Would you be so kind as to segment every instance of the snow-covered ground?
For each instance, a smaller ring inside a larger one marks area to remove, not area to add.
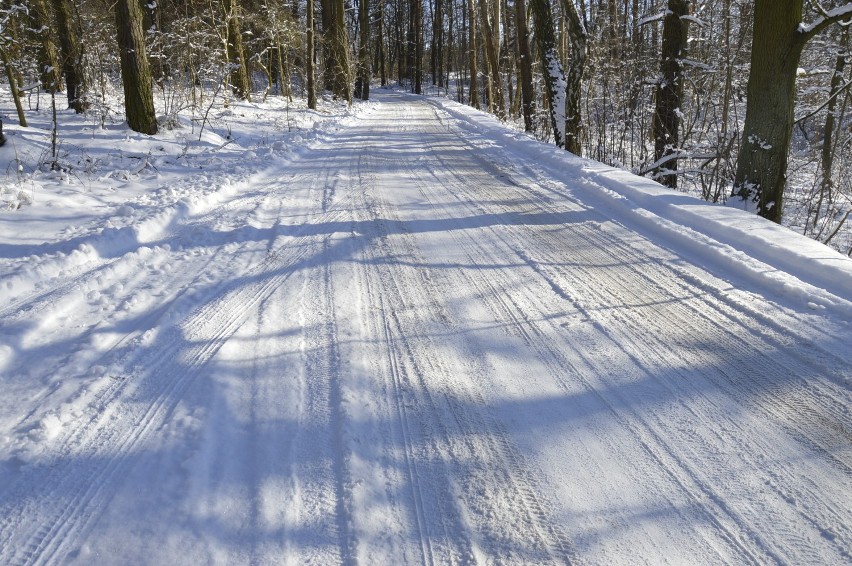
[[[148,139],[117,125],[96,129],[68,113],[61,114],[59,171],[50,171],[46,116],[30,131],[6,125],[10,140],[1,150],[0,282],[0,564],[342,564],[503,563],[839,564],[852,562],[852,261],[806,238],[735,209],[710,205],[612,168],[572,157],[454,102],[379,91],[372,102],[346,109],[327,102],[320,113],[285,107],[279,102],[218,109],[204,133],[189,124]]]

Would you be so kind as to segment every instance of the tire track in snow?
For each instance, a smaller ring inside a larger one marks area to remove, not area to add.
[[[383,393],[381,400],[372,399],[371,405],[376,406],[371,416],[373,441],[381,441],[383,458],[366,470],[363,463],[369,456],[360,445],[365,434],[364,424],[351,423],[346,443],[346,455],[359,458],[359,472],[385,478],[384,493],[377,501],[364,501],[363,495],[354,503],[351,491],[346,494],[352,508],[353,519],[361,522],[364,538],[354,535],[355,549],[359,557],[396,563],[411,562],[415,553],[422,564],[470,562],[470,555],[455,549],[454,541],[465,536],[456,519],[457,513],[448,505],[453,499],[446,485],[433,477],[439,459],[433,438],[437,434],[429,419],[425,419],[411,391],[408,340],[398,331],[398,321],[387,296],[393,275],[384,268],[377,269],[386,255],[371,252],[380,236],[375,230],[367,229],[367,233],[355,233],[363,227],[383,222],[370,208],[364,193],[381,183],[360,143],[354,142],[349,152],[350,163],[358,165],[348,171],[353,183],[343,188],[351,211],[351,232],[345,240],[347,250],[337,250],[336,257],[329,257],[329,264],[341,265],[343,258],[355,267],[351,273],[357,288],[365,295],[353,314],[361,320],[357,330],[364,343],[372,345],[368,352],[360,352],[369,360],[370,373],[357,375],[346,374],[348,380],[354,380],[344,393],[351,401],[358,398],[358,386],[372,392],[377,386]],[[393,507],[394,523],[389,525],[393,539],[379,540],[365,523],[376,520],[375,513],[388,514],[383,505]],[[349,483],[356,489],[364,478],[350,479]],[[346,277],[346,270],[336,268],[338,278]],[[394,462],[400,462],[401,473],[395,470]],[[366,242],[369,250],[362,249],[360,242]],[[357,360],[357,350],[350,353]]]
[[[463,512],[472,520],[487,556],[504,556],[518,550],[503,542],[523,533],[539,541],[536,548],[545,552],[534,561],[571,562],[568,539],[548,517],[520,454],[514,447],[497,421],[486,416],[484,397],[469,389],[440,358],[428,353],[441,351],[443,345],[430,343],[429,335],[451,332],[453,318],[437,301],[447,290],[434,288],[427,271],[403,277],[398,268],[392,273],[388,270],[382,284],[387,291],[381,295],[392,301],[408,297],[404,302],[382,306],[392,324],[390,333],[399,336],[393,340],[397,351],[402,350],[412,369],[408,374],[416,379],[414,393],[428,403],[426,411],[434,416],[449,448],[450,473],[460,485],[453,490],[469,505]],[[373,262],[384,269],[388,258],[403,257],[416,264],[423,263],[416,249],[408,243],[410,235],[380,229],[373,248],[379,251]],[[496,509],[487,507],[492,501],[471,505],[470,495],[477,486],[492,491],[490,496],[508,499],[504,508],[513,508],[513,517],[502,516],[507,524],[499,524],[497,518],[487,519],[485,514]],[[375,199],[367,205],[371,217],[387,219],[386,224],[401,225],[390,207]],[[471,357],[483,365],[480,354],[466,342],[460,349],[460,359]],[[465,460],[489,462],[480,469],[464,470],[462,464]],[[428,314],[420,315],[410,305],[424,303]],[[413,182],[411,169],[405,169],[401,176]],[[395,123],[407,124],[411,121],[405,116],[394,119]],[[442,395],[438,391],[453,391],[453,398]],[[417,336],[416,344],[405,336]],[[517,555],[514,560],[530,560]],[[388,157],[388,167],[394,158]],[[400,329],[393,333],[393,325]]]
[[[355,541],[352,534],[350,504],[348,494],[351,484],[347,468],[346,457],[347,451],[343,436],[343,422],[346,417],[341,395],[341,362],[338,346],[339,341],[333,300],[334,292],[330,265],[326,258],[310,277],[306,291],[311,294],[318,293],[310,299],[311,311],[306,328],[303,354],[305,361],[305,379],[312,418],[323,415],[316,428],[328,437],[321,440],[323,459],[332,463],[328,471],[315,470],[321,476],[312,479],[325,487],[333,487],[333,502],[329,501],[322,503],[327,508],[323,514],[330,521],[329,530],[334,533],[338,542],[340,564],[354,564]],[[322,245],[321,257],[327,258],[330,243],[327,239]],[[327,473],[331,475],[327,478],[322,477]]]
[[[15,338],[21,345],[22,354],[18,355],[14,366],[6,369],[10,375],[43,373],[54,376],[32,398],[36,407],[61,393],[62,384],[98,369],[118,364],[117,360],[140,345],[145,331],[163,325],[212,296],[221,286],[211,285],[214,271],[239,271],[242,260],[228,247],[217,246],[208,254],[196,237],[197,228],[236,213],[242,217],[232,219],[231,223],[253,225],[265,215],[263,207],[269,201],[268,186],[247,196],[239,196],[240,206],[229,202],[168,231],[164,239],[115,258],[106,260],[85,272],[42,293],[24,299],[5,311],[10,316],[0,316],[9,325],[26,320],[42,321],[42,325],[17,333]],[[74,393],[75,398],[53,401],[53,406],[63,403],[77,406],[81,404],[98,406],[114,395],[115,390],[121,387],[122,380],[101,379]],[[90,312],[87,320],[80,313],[81,306],[98,310],[97,297],[111,297],[114,307],[105,318],[97,312]],[[76,346],[72,351],[60,350],[60,354],[46,353],[41,346],[71,340],[70,333]],[[36,416],[29,412],[8,425],[11,430],[26,430]],[[64,317],[64,313],[72,313],[75,319],[85,323],[71,328],[56,322]],[[169,308],[135,304],[140,296]],[[114,330],[131,324],[136,328],[130,331]],[[39,371],[35,368],[52,368]]]
[[[821,383],[806,383],[802,378],[795,384],[797,391],[790,391],[793,369],[798,366],[779,345],[762,342],[767,333],[764,329],[747,326],[743,318],[712,294],[704,295],[678,281],[661,261],[638,261],[645,269],[658,265],[658,271],[650,276],[642,271],[614,274],[585,271],[579,261],[568,271],[560,267],[559,257],[553,253],[560,244],[552,234],[544,233],[537,240],[536,252],[544,254],[538,264],[524,258],[559,293],[566,297],[570,294],[556,283],[560,276],[571,281],[565,289],[584,289],[584,281],[604,282],[600,289],[630,288],[635,293],[646,289],[648,304],[666,304],[660,297],[679,296],[688,298],[666,306],[663,317],[649,313],[641,322],[632,319],[622,310],[606,310],[606,327],[620,329],[619,336],[631,345],[630,350],[647,359],[635,361],[649,375],[655,367],[677,365],[678,359],[670,354],[679,334],[701,336],[706,342],[728,345],[737,350],[734,359],[746,360],[745,364],[719,364],[719,357],[698,351],[705,361],[692,364],[700,368],[705,366],[719,370],[702,372],[702,377],[746,404],[759,400],[758,410],[782,424],[789,436],[798,439],[838,466],[848,485],[849,467],[836,450],[839,438],[849,438],[849,433],[842,428],[846,413],[843,402],[835,398],[839,391],[835,388],[825,389]],[[612,264],[620,257],[634,257],[643,250],[612,238],[604,246],[598,233],[573,233],[571,239],[586,239],[586,249],[597,251],[596,257],[581,264],[601,265]],[[812,508],[826,511],[822,521],[816,521],[797,505],[793,508],[820,533],[825,532],[826,525],[840,525],[834,529],[845,533],[845,515],[831,504],[831,500],[811,489],[809,498],[820,503]],[[761,358],[759,369],[749,360],[755,352],[773,351],[773,345],[781,352],[782,360],[768,357]],[[677,386],[681,381],[672,379],[670,384],[659,379],[660,385],[689,397],[697,393]],[[599,303],[586,308],[588,317],[593,309],[623,300],[617,296],[609,297],[599,294]],[[649,332],[647,321],[664,318],[668,325]],[[740,428],[740,440],[726,434],[728,442],[741,442],[749,432]],[[789,528],[789,539],[800,538],[794,523]],[[769,376],[790,377],[783,387]],[[662,287],[661,280],[681,287],[673,291]],[[701,421],[710,422],[714,419],[725,418],[724,414],[720,416],[703,415]],[[848,558],[849,548],[840,544],[838,551]],[[813,418],[838,424],[823,426]],[[751,343],[740,338],[743,334],[754,337]],[[790,501],[790,495],[779,492],[780,497]],[[730,419],[726,419],[730,427],[737,428]],[[741,328],[739,335],[729,328]],[[685,381],[689,374],[680,370]],[[850,538],[846,537],[827,536],[831,539]],[[829,360],[836,359],[835,355],[826,355]],[[674,335],[669,328],[678,329]],[[720,319],[729,323],[720,325]],[[745,370],[748,379],[742,379]],[[801,548],[809,546],[803,541]]]
[[[68,551],[64,544],[74,541],[100,512],[116,488],[115,480],[129,463],[134,450],[165,421],[204,366],[235,331],[256,305],[267,297],[319,250],[317,238],[308,236],[312,224],[335,221],[343,215],[341,211],[330,209],[295,231],[295,238],[305,240],[299,244],[270,252],[264,260],[214,300],[199,307],[180,324],[165,330],[152,347],[130,355],[131,360],[122,360],[108,372],[119,380],[137,382],[127,394],[124,387],[116,387],[105,393],[99,414],[71,431],[57,448],[55,456],[11,487],[1,504],[6,518],[0,532],[0,556],[9,548],[25,549],[9,561],[16,565],[46,563]],[[34,484],[40,485],[40,496],[37,500],[28,496]],[[43,509],[44,501],[56,502],[51,506]]]
[[[555,232],[544,230],[534,230],[526,225],[519,228],[528,234],[522,243],[517,238],[509,240],[509,231],[501,229],[499,235],[504,241],[509,251],[516,255],[547,281],[548,285],[562,298],[574,302],[587,317],[601,319],[594,311],[623,299],[619,297],[607,297],[602,293],[597,293],[598,303],[585,308],[577,303],[571,296],[583,296],[585,301],[596,296],[594,286],[589,286],[588,281],[601,282],[600,271],[576,274],[572,272],[582,271],[582,265],[616,265],[625,263],[623,259],[644,252],[636,248],[627,249],[619,239],[599,233],[578,233],[576,229],[569,235],[562,233],[557,236]],[[488,187],[467,175],[464,179],[458,178],[449,192],[461,202],[479,214],[493,213],[493,209],[486,209],[476,202],[490,202],[498,203],[515,202],[524,197],[518,188],[522,184],[517,182],[499,182]],[[608,281],[604,276],[603,285],[596,285],[601,289],[627,288],[633,290],[649,289],[651,297],[665,294],[655,281],[672,281],[671,273],[660,268],[653,278],[640,271],[632,272],[621,272]],[[554,250],[560,249],[566,241],[574,242],[577,237],[586,240],[582,246],[572,245],[573,250],[607,250],[590,259],[573,261],[569,269],[559,255],[554,255]],[[701,479],[701,474],[689,471],[689,467],[682,458],[670,452],[668,458],[676,467],[684,469],[692,480],[693,485],[702,486],[703,498],[710,498],[717,490]],[[622,327],[618,335],[624,337],[644,335],[656,340],[659,333],[671,336],[671,331],[665,332],[665,327],[657,327],[656,331],[649,332],[647,325],[649,318],[645,317],[645,326]],[[705,312],[692,311],[677,321],[666,321],[679,330],[695,316],[711,322],[715,320]],[[721,500],[719,508],[734,521],[735,529],[741,531],[745,525],[744,519]],[[690,305],[706,293],[687,288],[683,284],[686,293],[668,291],[667,296],[679,296],[692,297],[684,301]],[[664,356],[660,359],[643,362],[637,361],[639,368],[659,367],[660,362],[673,368],[676,360],[667,360]],[[613,319],[628,318],[619,311],[614,311],[604,322],[608,328],[600,327],[604,334],[612,330]],[[649,257],[632,263],[643,268],[660,265],[660,260]],[[758,383],[756,390],[749,391],[752,397],[761,398],[767,394],[760,386],[767,385],[753,378],[748,383]],[[671,344],[662,338],[649,351],[671,351]],[[772,556],[773,552],[760,538],[755,532],[749,536],[758,543],[758,547]],[[441,166],[431,168],[435,171],[455,171],[457,164],[441,162]],[[673,445],[666,437],[655,433],[657,447]],[[641,353],[648,350],[648,344],[633,341],[633,351]],[[545,209],[554,209],[550,202],[542,200],[535,204]],[[492,288],[485,291],[485,296],[500,296],[501,292]],[[822,522],[822,526],[835,523],[831,519],[843,519],[843,514]],[[795,414],[795,407],[787,407],[784,414]],[[441,155],[433,146],[433,154],[437,160],[441,161]],[[503,204],[501,214],[509,213],[513,210]],[[792,528],[787,534],[793,539],[799,536]],[[660,430],[649,422],[644,421],[649,430]],[[727,342],[736,343],[735,336],[725,336]],[[836,422],[842,422],[842,414],[835,412]],[[521,252],[525,244],[532,252]],[[624,280],[625,275],[633,278],[632,282]],[[840,553],[847,556],[845,549],[841,546]],[[530,255],[537,256],[537,261],[531,260]],[[767,374],[757,373],[764,380]],[[473,262],[477,258],[468,253]],[[696,329],[696,336],[703,335]],[[831,511],[831,505],[826,505],[827,510]],[[493,181],[498,176],[488,177]],[[492,228],[492,232],[497,233],[498,229]],[[736,540],[738,536],[733,536],[730,540]],[[733,383],[733,378],[729,376],[729,381]],[[571,283],[564,285],[566,279]],[[624,400],[624,406],[630,401]],[[486,164],[484,170],[490,169]],[[805,547],[797,545],[800,550]],[[475,248],[475,243],[470,246]]]
[[[554,341],[552,337],[540,331],[536,324],[523,314],[529,309],[520,306],[512,296],[515,293],[493,284],[489,278],[465,276],[467,283],[478,290],[478,296],[500,320],[506,321],[504,325],[507,330],[521,337],[529,348],[534,351],[549,370],[550,375],[567,390],[571,389],[570,385],[561,377],[568,368],[570,374],[582,376],[584,372],[594,371],[587,368],[578,368],[576,362],[572,362],[558,351],[549,345]],[[631,432],[653,459],[668,469],[665,463],[649,446],[642,433],[618,412],[615,406],[603,396],[599,395],[598,390],[590,382],[583,380],[586,390],[597,396],[608,408],[623,427]],[[456,238],[468,259],[471,265],[498,264],[498,257],[484,256],[480,244],[471,238]],[[735,546],[739,546],[736,536],[728,532],[728,540]],[[421,192],[426,196],[428,189],[426,183],[419,183]],[[468,186],[483,188],[483,185],[470,184],[470,179],[466,179]],[[718,527],[723,531],[727,531],[723,524],[716,521]],[[687,485],[678,482],[683,490],[688,492]],[[587,344],[588,348],[594,352],[595,344]],[[758,565],[759,561],[752,556],[751,563]],[[749,551],[742,547],[746,555],[750,555]],[[452,213],[447,210],[447,217],[452,217]],[[412,172],[412,177],[417,177],[416,172]],[[440,208],[434,201],[433,206]],[[671,475],[677,481],[677,475]]]
[[[412,426],[413,416],[409,415],[404,393],[408,380],[403,366],[397,358],[401,352],[409,353],[407,349],[399,348],[392,324],[398,329],[398,321],[393,310],[388,304],[385,290],[388,279],[386,272],[371,276],[377,269],[361,268],[358,273],[361,280],[361,288],[365,290],[368,297],[367,304],[379,309],[377,313],[367,317],[368,335],[385,346],[378,356],[384,355],[383,365],[389,375],[383,378],[391,384],[390,393],[392,410],[398,436],[402,444],[401,449],[411,498],[410,502],[422,564],[435,564],[436,560],[425,512],[424,482],[431,481],[431,477],[418,471],[418,457],[416,453],[415,437],[421,444],[428,435],[417,435],[416,426]],[[376,187],[379,183],[372,160],[363,153],[359,157],[358,179],[359,206],[352,205],[352,211],[361,210],[372,213],[368,216],[363,213],[356,215],[359,222],[376,220],[377,216],[370,210],[366,195],[369,188]],[[363,264],[369,264],[377,259],[377,254],[365,253]],[[437,495],[438,502],[444,500],[449,495],[446,491]],[[441,514],[446,523],[448,515]]]

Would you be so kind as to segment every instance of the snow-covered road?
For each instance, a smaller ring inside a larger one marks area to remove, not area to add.
[[[626,208],[594,174],[562,176],[533,142],[498,144],[456,106],[409,96],[383,95],[381,102],[285,164],[254,171],[202,207],[176,207],[158,232],[97,249],[81,248],[80,268],[19,295],[2,309],[0,472],[0,562],[7,564],[396,564],[499,563],[839,564],[852,562],[852,335],[849,298],[814,288],[776,269],[736,267],[752,258],[716,250],[696,235],[668,240],[672,221]]]

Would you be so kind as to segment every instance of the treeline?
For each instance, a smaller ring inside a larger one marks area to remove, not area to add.
[[[260,99],[270,95],[305,98],[312,109],[322,91],[342,100],[368,99],[371,85],[397,85],[417,93],[445,95],[489,112],[571,152],[625,168],[716,201],[734,197],[763,216],[779,222],[786,213],[786,222],[823,241],[832,239],[850,211],[852,133],[847,111],[850,93],[849,36],[852,2],[829,0],[284,0],[1,0],[0,52],[22,125],[27,120],[20,98],[34,91],[65,92],[70,108],[104,117],[118,112],[109,106],[111,88],[122,82],[128,123],[135,130],[151,134],[183,110],[202,111],[214,97]]]

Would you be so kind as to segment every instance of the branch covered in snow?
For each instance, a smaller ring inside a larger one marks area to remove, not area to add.
[[[811,2],[817,6],[817,9],[822,15],[810,24],[800,23],[798,30],[802,42],[806,42],[819,33],[831,25],[843,21],[841,20],[852,18],[852,1],[841,6],[828,11],[823,8],[816,2]]]

